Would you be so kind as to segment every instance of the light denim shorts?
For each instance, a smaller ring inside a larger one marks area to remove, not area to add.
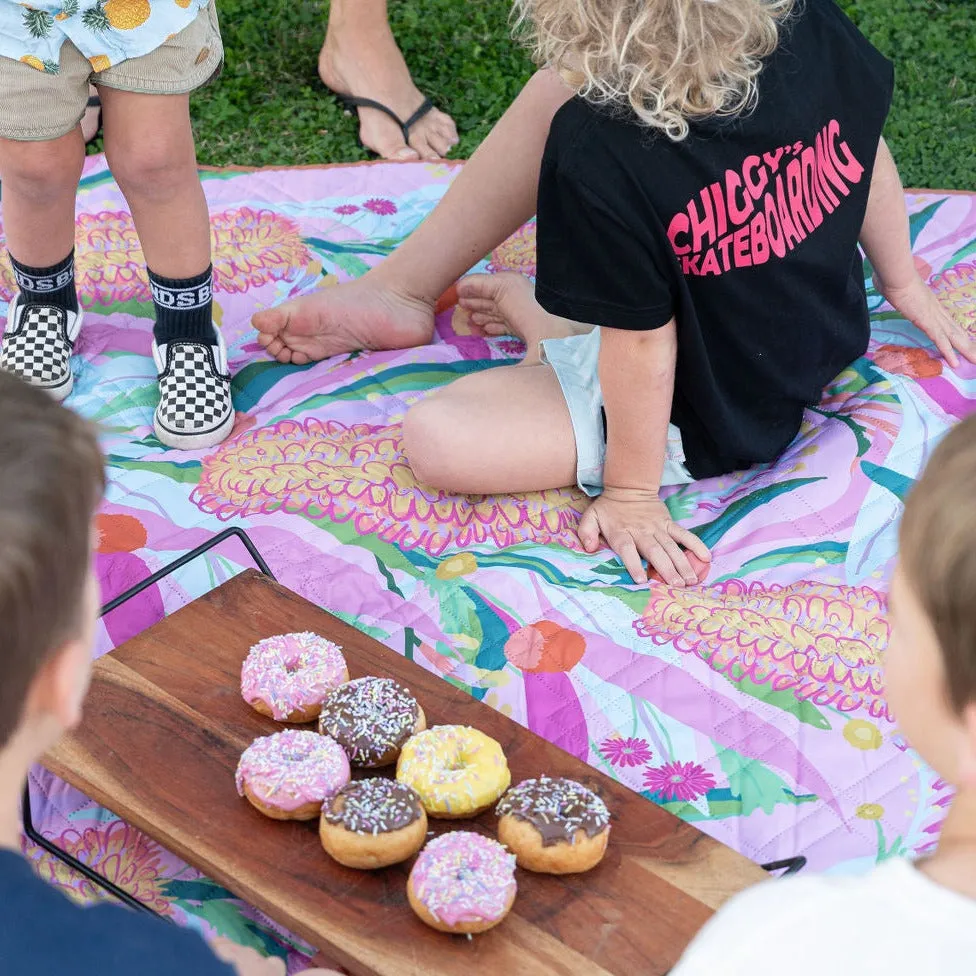
[[[602,492],[606,442],[603,408],[604,400],[599,380],[598,367],[601,328],[594,328],[590,333],[566,338],[545,340],[540,345],[542,362],[548,364],[554,370],[569,410],[577,447],[577,484],[588,496],[597,496]],[[661,487],[691,483],[694,479],[685,465],[685,457],[680,430],[669,422],[667,445]]]

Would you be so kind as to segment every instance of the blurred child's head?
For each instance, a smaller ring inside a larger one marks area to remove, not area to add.
[[[518,23],[539,65],[555,68],[588,100],[629,106],[646,125],[663,131],[673,139],[686,137],[689,120],[708,116],[737,114],[754,104],[761,60],[777,47],[779,23],[788,14],[796,0],[514,0]]]
[[[41,754],[64,730],[78,723],[89,677],[91,644],[97,612],[97,590],[91,570],[93,519],[104,485],[103,462],[92,425],[36,389],[7,373],[0,372],[0,756],[9,748]]]
[[[893,631],[885,660],[887,697],[906,739],[943,778],[957,786],[976,787],[976,414],[953,428],[938,446],[907,501],[900,532],[900,562],[891,586],[889,611]]]

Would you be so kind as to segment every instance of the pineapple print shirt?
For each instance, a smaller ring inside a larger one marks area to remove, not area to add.
[[[186,28],[211,0],[32,0],[30,5],[9,0],[0,0],[0,56],[21,61],[39,70],[57,74],[61,47],[66,40],[72,42],[92,64],[93,70],[97,72],[128,59],[146,55],[161,46],[168,37]]]

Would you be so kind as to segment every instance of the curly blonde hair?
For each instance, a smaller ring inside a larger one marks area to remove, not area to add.
[[[757,98],[757,81],[763,59],[777,48],[780,25],[798,0],[514,0],[515,31],[528,45],[538,65],[556,69],[584,97],[594,103],[628,105],[644,124],[662,131],[676,142],[688,136],[690,119],[721,115],[736,115],[753,107]]]

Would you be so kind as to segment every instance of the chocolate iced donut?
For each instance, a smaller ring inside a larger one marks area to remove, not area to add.
[[[580,783],[564,778],[542,778],[525,780],[509,790],[497,804],[496,812],[499,817],[498,839],[515,854],[519,866],[532,871],[555,874],[576,873],[591,869],[601,860],[606,850],[610,827],[609,811],[601,798]]]
[[[351,782],[341,790],[323,807],[320,825],[320,838],[325,851],[348,868],[375,869],[401,862],[415,854],[423,845],[427,832],[427,818],[419,797],[413,790],[391,779],[375,778]]]
[[[319,726],[320,732],[333,738],[342,745],[353,765],[366,768],[376,768],[396,763],[401,748],[410,736],[426,728],[425,716],[419,704],[409,691],[390,678],[365,677],[348,682],[325,695],[322,704]]]

